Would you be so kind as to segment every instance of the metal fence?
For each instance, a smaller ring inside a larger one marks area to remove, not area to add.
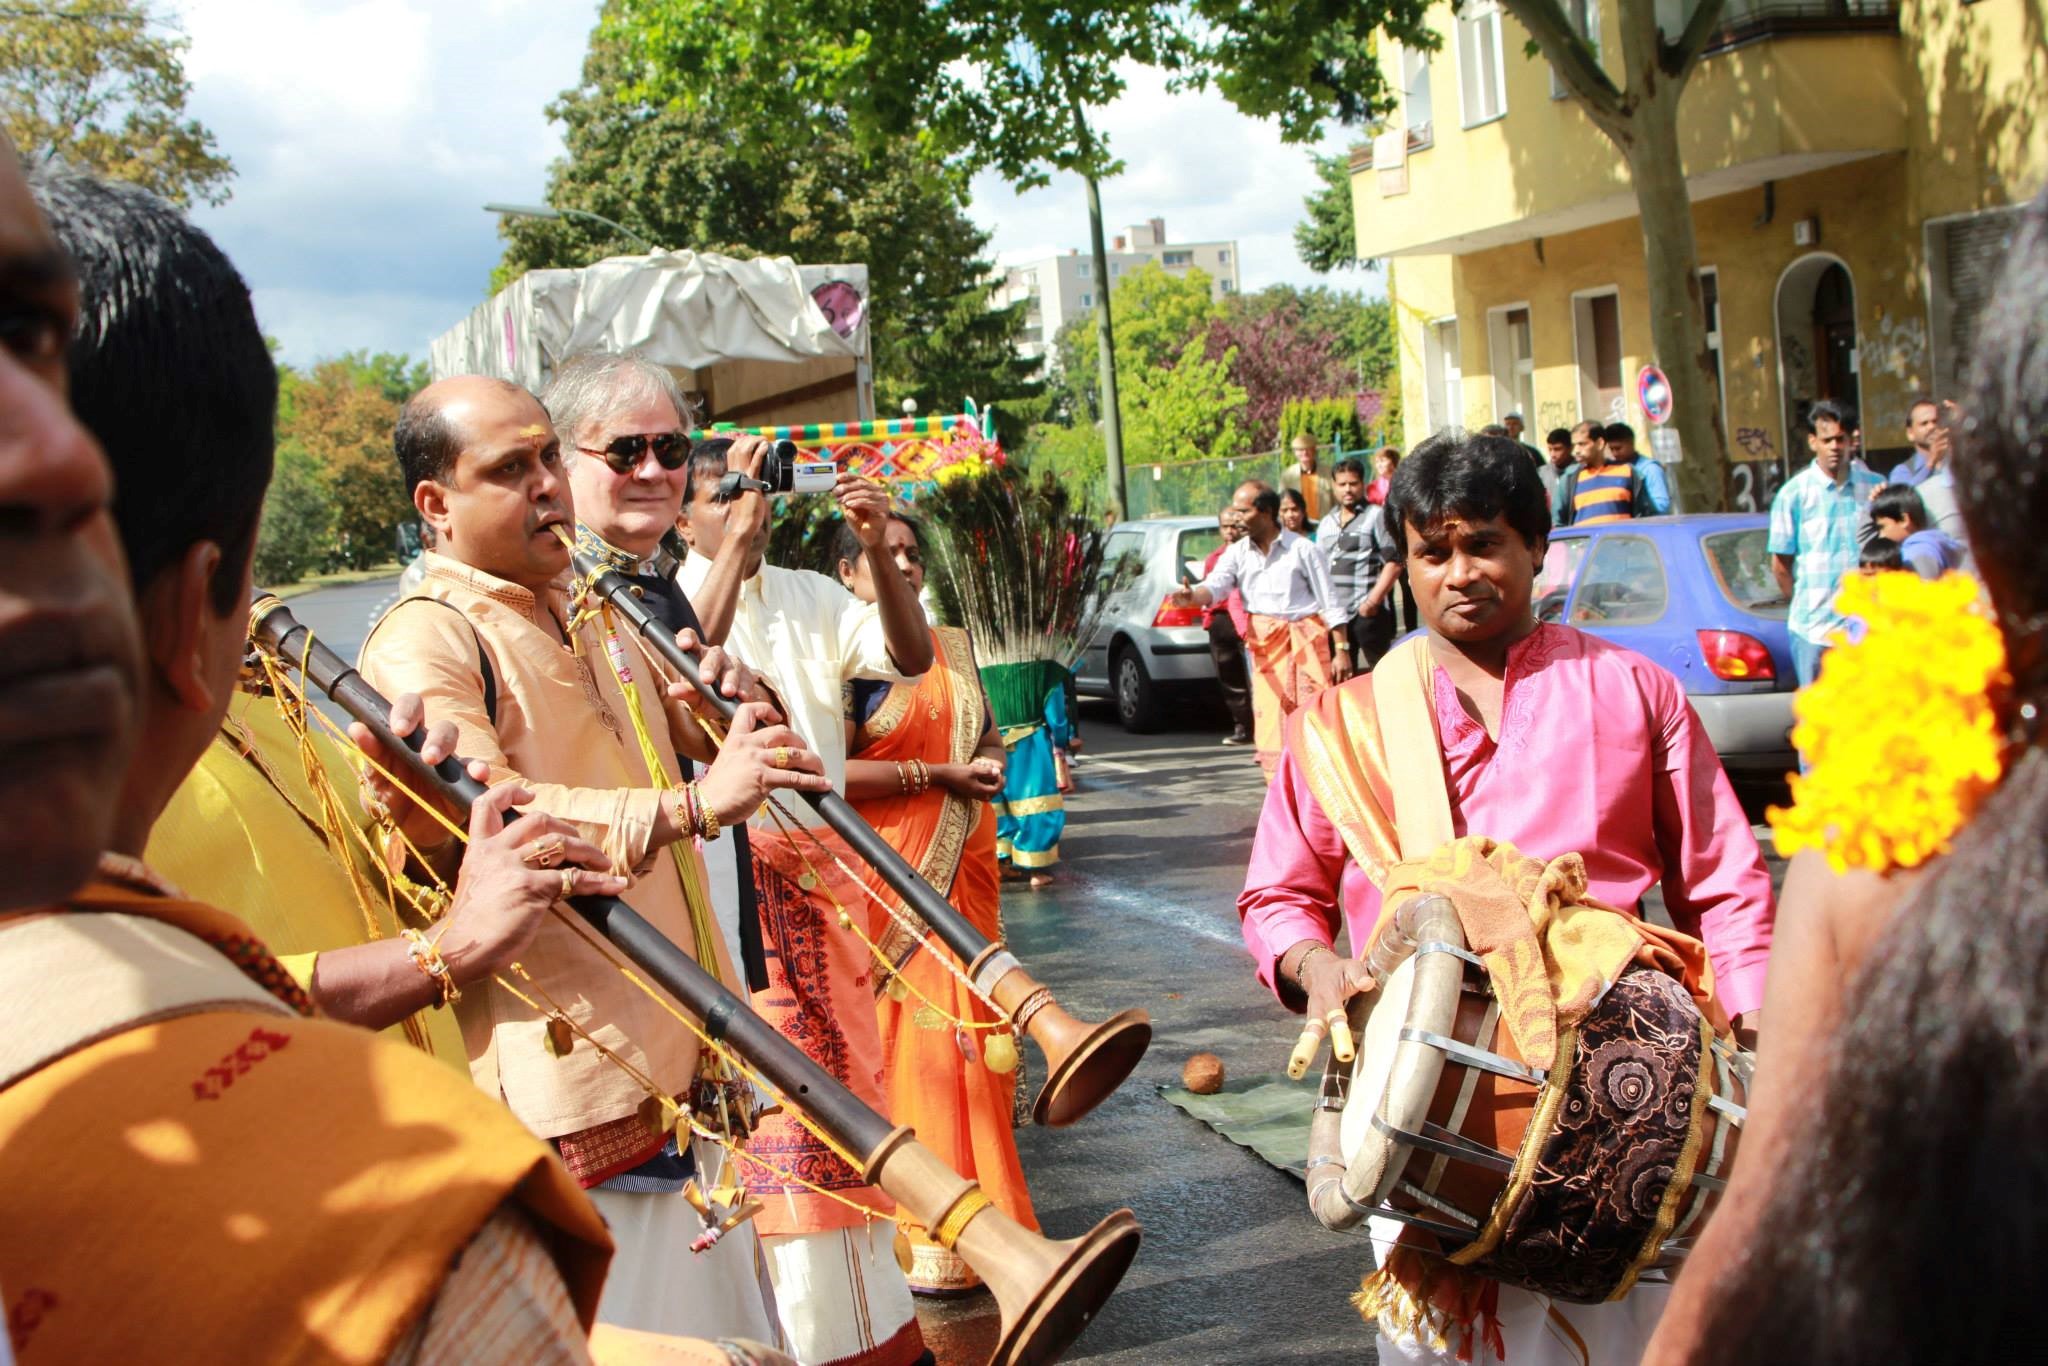
[[[1289,451],[1276,450],[1236,457],[1172,463],[1130,465],[1126,470],[1126,517],[1131,520],[1173,516],[1212,515],[1229,502],[1236,487],[1249,480],[1261,480],[1277,488],[1293,457]],[[1336,449],[1325,443],[1319,455],[1319,467],[1328,471],[1339,458],[1357,457],[1369,468],[1373,447],[1357,450]]]

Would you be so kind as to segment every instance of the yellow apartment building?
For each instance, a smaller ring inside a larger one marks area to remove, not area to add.
[[[1845,400],[1861,414],[1871,465],[1882,472],[1903,449],[1905,409],[1917,394],[1953,394],[1976,321],[1994,307],[1991,273],[2019,206],[2041,190],[2048,165],[2048,0],[1733,0],[1682,101],[1680,130],[1732,457],[1735,506],[1761,510],[1783,475],[1806,459],[1798,424],[1815,399]],[[1479,426],[1520,410],[1535,436],[1590,416],[1646,429],[1635,380],[1652,356],[1639,222],[1627,170],[1619,154],[1565,94],[1543,58],[1524,55],[1528,34],[1492,0],[1436,11],[1443,46],[1433,54],[1386,44],[1380,60],[1400,106],[1350,161],[1360,256],[1388,258],[1408,444],[1445,424]],[[1689,0],[1564,0],[1597,49],[1622,4],[1655,4],[1667,34],[1681,26]],[[1611,49],[1601,54],[1617,84],[1622,80]]]

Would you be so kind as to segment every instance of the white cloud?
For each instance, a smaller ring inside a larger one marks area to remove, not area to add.
[[[1304,217],[1303,200],[1321,186],[1311,162],[1311,151],[1335,151],[1349,141],[1340,131],[1316,148],[1283,143],[1276,125],[1245,116],[1217,92],[1171,93],[1163,74],[1133,66],[1124,72],[1129,86],[1122,97],[1093,116],[1095,126],[1126,165],[1125,173],[1101,185],[1106,237],[1156,216],[1166,220],[1170,241],[1238,240],[1244,288],[1254,290],[1276,283],[1357,288],[1384,293],[1380,276],[1355,273],[1319,277],[1299,260],[1293,240],[1293,226]],[[1085,184],[1077,175],[1054,175],[1049,186],[1019,194],[991,172],[974,180],[972,216],[994,234],[994,246],[1005,264],[1089,247]]]
[[[479,302],[502,247],[485,201],[537,202],[561,138],[542,110],[577,80],[598,0],[176,0],[179,19],[192,44],[186,58],[193,108],[238,167],[230,202],[197,214],[250,280],[261,320],[295,363],[358,348],[425,354],[428,342]],[[1127,94],[1096,117],[1127,171],[1103,186],[1107,232],[1159,215],[1179,240],[1237,239],[1246,286],[1319,282],[1297,258],[1290,234],[1316,181],[1306,149],[1282,144],[1274,127],[1243,116],[1216,94],[1169,94],[1159,74],[1133,69]],[[992,175],[976,179],[972,211],[1006,261],[1087,245],[1086,193],[1077,177],[1055,176],[1052,185],[1020,196]],[[1378,290],[1378,276],[1350,276],[1326,282]]]
[[[184,0],[178,13],[192,44],[186,60],[194,114],[210,127],[238,169],[230,202],[196,215],[249,278],[262,322],[296,363],[358,347],[424,355],[427,343],[481,300],[502,247],[485,201],[535,202],[542,196],[547,163],[560,152],[560,137],[542,112],[548,101],[577,81],[597,0]]]

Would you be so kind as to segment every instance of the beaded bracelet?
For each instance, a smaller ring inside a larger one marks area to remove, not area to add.
[[[407,954],[415,964],[433,983],[439,996],[438,1005],[445,1007],[461,1000],[461,993],[452,976],[452,972],[435,945],[418,930],[407,928],[400,931],[407,945]]]

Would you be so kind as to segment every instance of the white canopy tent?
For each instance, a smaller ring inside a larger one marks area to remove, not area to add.
[[[788,257],[742,260],[687,250],[610,258],[580,270],[530,270],[433,342],[430,353],[432,375],[482,374],[508,379],[538,393],[564,358],[586,350],[633,351],[669,367],[704,406],[703,420],[752,426],[861,421],[874,417],[869,335],[867,268],[863,265],[798,265]]]

